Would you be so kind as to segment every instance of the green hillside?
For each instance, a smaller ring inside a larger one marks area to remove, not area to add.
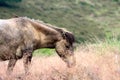
[[[22,2],[16,3],[8,3],[8,6],[0,6],[0,18],[10,18],[14,16],[14,15],[23,16],[27,16],[31,18],[38,19],[39,19],[47,23],[61,27],[64,27],[71,31],[75,34],[77,42],[83,42],[89,40],[93,41],[93,38],[96,37],[100,39],[104,39],[105,37],[110,38],[111,38],[113,34],[120,36],[119,34],[120,32],[120,0],[22,0]],[[118,38],[120,38],[119,36]]]

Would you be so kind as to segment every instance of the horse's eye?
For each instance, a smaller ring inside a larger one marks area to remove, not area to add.
[[[70,46],[66,45],[66,48],[69,49],[69,47]]]

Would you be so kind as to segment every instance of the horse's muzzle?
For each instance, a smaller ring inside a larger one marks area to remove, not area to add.
[[[75,66],[76,64],[76,59],[74,55],[73,55],[69,57],[68,57],[67,61],[66,64],[67,62],[67,67],[71,68]]]

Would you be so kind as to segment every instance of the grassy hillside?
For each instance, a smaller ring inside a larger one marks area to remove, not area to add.
[[[79,42],[83,42],[90,39],[92,42],[94,37],[99,37],[97,38],[102,39],[106,37],[109,38],[111,38],[113,34],[120,36],[119,33],[120,27],[120,0],[22,0],[22,2],[20,3],[16,3],[15,5],[11,4],[13,6],[4,7],[6,6],[0,6],[0,18],[10,18],[14,15],[23,16],[28,16],[28,17],[42,20],[47,23],[49,23],[60,27],[64,27],[71,31],[75,34],[78,43]]]

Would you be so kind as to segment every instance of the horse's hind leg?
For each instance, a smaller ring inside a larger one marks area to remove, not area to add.
[[[17,59],[10,59],[8,65],[7,71],[7,75],[10,75],[13,70],[14,67],[16,63]]]

